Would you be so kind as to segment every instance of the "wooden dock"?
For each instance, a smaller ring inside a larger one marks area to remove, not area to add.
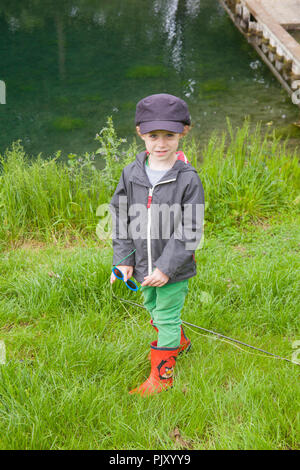
[[[222,5],[227,12],[234,23],[240,31],[247,39],[250,44],[254,47],[262,59],[269,67],[275,76],[290,95],[293,103],[300,106],[300,43],[297,39],[300,29],[300,0],[219,0]]]

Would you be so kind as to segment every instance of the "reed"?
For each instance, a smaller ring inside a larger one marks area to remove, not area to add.
[[[96,138],[100,146],[93,154],[78,155],[70,154],[67,162],[62,161],[58,151],[54,157],[44,160],[39,154],[34,160],[26,156],[20,142],[15,142],[0,158],[2,169],[0,180],[0,240],[2,244],[31,239],[47,241],[58,239],[90,236],[96,240],[95,230],[99,220],[96,214],[97,208],[100,204],[109,202],[124,166],[134,160],[136,153],[143,149],[134,141],[130,144],[117,136],[110,117],[106,127],[100,131]],[[296,211],[300,187],[300,170],[296,153],[289,150],[285,142],[273,135],[263,135],[259,125],[251,132],[249,121],[245,121],[242,127],[233,129],[228,119],[228,131],[222,135],[213,134],[203,150],[194,139],[185,141],[183,148],[192,164],[196,167],[203,183],[205,194],[207,227],[216,230],[220,228],[255,223],[278,214]]]

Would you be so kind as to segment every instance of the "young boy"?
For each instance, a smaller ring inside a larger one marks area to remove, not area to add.
[[[168,94],[155,94],[142,99],[136,106],[136,129],[138,134],[145,142],[146,151],[139,153],[134,162],[124,168],[110,205],[114,224],[113,247],[113,262],[123,274],[125,283],[132,276],[141,283],[145,306],[150,312],[152,325],[158,333],[158,340],[151,343],[151,370],[149,378],[141,385],[130,392],[142,395],[153,395],[171,387],[173,383],[173,371],[178,353],[190,349],[191,343],[186,337],[181,324],[180,314],[188,289],[188,279],[196,275],[196,265],[194,253],[201,239],[204,211],[204,191],[196,170],[191,166],[182,152],[177,152],[180,139],[188,133],[191,122],[187,104],[179,98]],[[127,258],[125,264],[117,265],[123,258]],[[117,279],[112,272],[110,283]]]

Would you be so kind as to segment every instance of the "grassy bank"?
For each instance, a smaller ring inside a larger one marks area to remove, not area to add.
[[[93,154],[69,155],[67,163],[61,160],[59,151],[54,157],[44,160],[39,156],[33,160],[25,155],[20,143],[14,143],[0,159],[2,170],[0,178],[0,243],[5,244],[9,242],[15,244],[30,239],[50,241],[89,237],[97,240],[96,229],[99,219],[97,208],[102,204],[109,202],[120,176],[123,166],[134,159],[137,151],[143,149],[134,142],[130,145],[116,136],[112,121],[109,118],[107,127],[102,130],[97,137],[99,147]],[[272,134],[267,134],[263,137],[259,127],[251,134],[247,120],[241,128],[233,130],[228,121],[228,132],[221,136],[213,135],[205,148],[190,139],[184,143],[184,150],[192,164],[197,168],[204,186],[206,206],[205,212],[206,230],[221,231],[229,227],[240,227],[250,222],[255,222],[271,217],[276,213],[283,216],[299,209],[300,179],[300,169],[296,151],[292,154],[282,142]]]
[[[108,201],[121,168],[120,162],[112,159],[116,149],[119,154],[123,143],[110,138],[114,129],[108,125],[107,130],[100,134],[100,151],[94,156],[72,156],[68,165],[53,161],[28,161],[18,144],[2,157],[3,171],[1,177],[0,339],[6,347],[6,364],[0,365],[0,449],[299,449],[299,389],[297,385],[299,366],[263,355],[257,351],[236,347],[197,330],[185,329],[193,344],[191,351],[177,361],[175,387],[169,392],[145,399],[129,395],[128,391],[147,377],[149,372],[148,354],[149,343],[156,338],[146,311],[114,298],[109,282],[112,254],[110,242],[99,241],[94,232],[99,218],[94,215],[98,205]],[[299,333],[299,299],[297,292],[299,281],[299,169],[296,156],[286,154],[284,145],[272,138],[260,140],[259,133],[250,135],[246,123],[243,128],[222,137],[213,136],[207,148],[202,151],[203,162],[196,160],[196,144],[190,140],[184,147],[189,158],[198,169],[204,186],[207,203],[204,247],[196,252],[198,275],[190,280],[190,289],[182,314],[183,319],[291,359]],[[132,294],[116,281],[112,288],[116,296],[142,303],[141,294]],[[97,169],[96,162],[99,155],[115,162],[107,172]],[[122,157],[130,162],[134,152],[131,146]]]
[[[55,449],[171,449],[182,448],[205,449],[294,449],[299,447],[299,389],[297,385],[299,366],[266,356],[254,350],[243,351],[219,340],[198,334],[199,330],[185,329],[193,343],[192,350],[177,361],[175,386],[171,392],[144,399],[128,395],[128,391],[146,378],[149,371],[147,356],[150,341],[156,339],[147,314],[143,309],[113,299],[109,284],[111,251],[91,246],[64,247],[26,245],[17,249],[4,251],[1,258],[0,304],[1,338],[6,344],[7,364],[0,367],[0,448]],[[297,273],[297,257],[299,253],[299,220],[290,220],[281,224],[271,225],[236,233],[234,240],[221,240],[217,237],[206,239],[205,249],[197,253],[198,276],[190,281],[190,290],[182,315],[185,320],[236,338],[291,359],[293,351],[293,342],[299,338],[299,320],[298,301],[295,294],[299,281]],[[119,283],[113,286],[115,295],[141,303],[140,295],[131,296]],[[181,437],[173,437],[177,428]]]

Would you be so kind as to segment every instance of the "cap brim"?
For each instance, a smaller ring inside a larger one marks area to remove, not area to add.
[[[143,122],[139,124],[141,134],[145,134],[149,132],[152,132],[156,130],[163,130],[172,132],[177,133],[182,133],[184,129],[184,125],[182,122],[174,121],[153,121],[149,122]]]

